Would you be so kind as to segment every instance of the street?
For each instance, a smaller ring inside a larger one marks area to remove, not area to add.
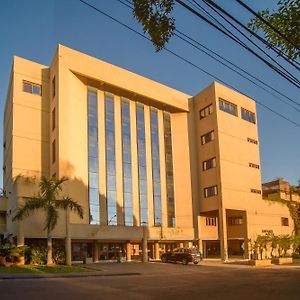
[[[210,264],[191,265],[152,263],[147,264],[139,263],[126,263],[118,264],[100,264],[96,265],[101,276],[92,276],[61,278],[17,279],[0,279],[1,300],[21,299],[48,300],[73,299],[71,300],[88,299],[215,299],[299,299],[300,291],[299,281],[300,277],[300,266],[280,266],[257,268],[246,266],[241,266]]]

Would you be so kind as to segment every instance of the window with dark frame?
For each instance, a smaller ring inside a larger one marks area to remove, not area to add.
[[[285,217],[281,217],[281,225],[284,226],[289,226],[289,219]]]
[[[241,115],[242,119],[243,119],[254,124],[256,123],[255,115],[256,114],[244,108],[241,108]]]
[[[251,193],[254,193],[261,194],[261,190],[257,189],[250,189]]]
[[[203,166],[202,164],[203,170],[203,171],[210,170],[208,169],[215,168],[216,166],[216,159],[215,157],[208,160],[204,161],[203,162]]]
[[[231,225],[242,225],[243,223],[243,217],[241,216],[236,216],[232,217],[228,217],[228,224]]]
[[[256,168],[256,169],[260,169],[260,166],[258,164],[250,163],[249,162],[249,167]]]
[[[206,144],[211,141],[214,140],[214,131],[211,131],[201,136],[201,143],[202,145]]]
[[[211,186],[206,188],[204,188],[204,197],[206,198],[216,196],[218,194],[218,190],[216,184],[215,186]]]
[[[206,117],[211,114],[212,114],[213,110],[213,105],[211,104],[207,106],[199,111],[199,115],[200,119],[202,119]]]
[[[42,86],[39,84],[38,84],[31,82],[23,80],[23,91],[29,93],[41,96],[42,92]]]
[[[257,145],[258,143],[258,141],[254,139],[248,137],[247,140],[249,142]]]
[[[232,115],[237,116],[237,105],[234,104],[221,98],[219,98],[219,109]]]
[[[217,226],[217,224],[216,217],[206,217],[206,226]]]

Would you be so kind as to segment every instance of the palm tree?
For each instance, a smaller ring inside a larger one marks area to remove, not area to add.
[[[12,221],[18,220],[22,220],[27,217],[31,214],[36,210],[43,210],[46,216],[45,221],[44,228],[47,232],[47,265],[53,265],[52,256],[52,239],[51,234],[57,223],[58,219],[58,213],[59,209],[65,210],[69,209],[73,211],[79,215],[82,220],[83,218],[83,210],[82,206],[68,196],[64,196],[59,199],[59,194],[62,190],[62,184],[69,179],[65,177],[59,179],[42,177],[39,183],[39,192],[37,196],[30,197],[25,200],[24,206],[20,207],[17,212]]]

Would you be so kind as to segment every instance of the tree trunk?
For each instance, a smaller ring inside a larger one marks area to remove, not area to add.
[[[52,231],[48,230],[47,243],[47,266],[52,265],[53,265],[52,254],[52,241],[51,232]]]

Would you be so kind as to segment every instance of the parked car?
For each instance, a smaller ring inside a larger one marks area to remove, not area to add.
[[[161,260],[163,263],[172,262],[180,262],[186,266],[189,262],[193,262],[194,264],[198,264],[202,259],[200,252],[195,249],[175,249],[172,251],[161,254]]]

